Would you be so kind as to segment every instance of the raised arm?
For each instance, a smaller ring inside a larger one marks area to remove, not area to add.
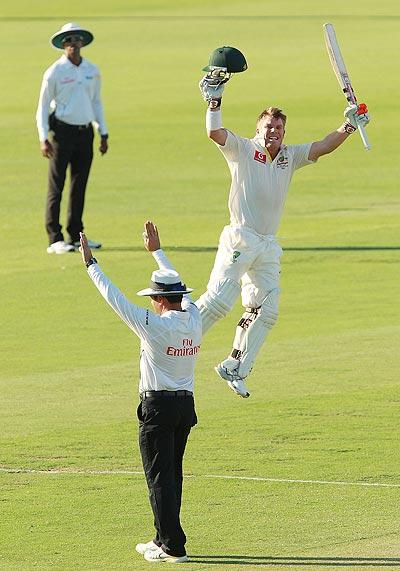
[[[177,271],[173,265],[170,261],[161,247],[159,235],[157,226],[151,221],[146,221],[144,225],[143,239],[145,248],[152,254],[160,269],[167,269]],[[188,302],[192,302],[189,294],[185,294],[184,297]]]
[[[80,249],[83,261],[88,271],[89,276],[103,297],[115,312],[126,324],[133,331],[139,336],[147,317],[146,310],[130,302],[125,296],[109,279],[103,272],[99,266],[97,261],[93,256],[85,235],[82,231],[80,234]]]
[[[311,160],[316,161],[319,157],[330,153],[340,146],[348,137],[352,133],[357,130],[359,125],[366,126],[369,122],[369,118],[367,106],[364,103],[359,105],[352,105],[346,108],[344,113],[345,121],[337,130],[330,133],[322,140],[314,142],[311,146],[308,158]]]
[[[160,240],[157,226],[153,222],[148,220],[144,224],[143,238],[145,249],[151,253],[156,261],[160,269],[168,269],[176,271],[175,268],[161,248]]]
[[[227,132],[222,126],[222,116],[221,111],[222,95],[225,85],[208,74],[203,77],[199,84],[199,87],[202,94],[203,98],[208,104],[206,116],[206,128],[208,137],[218,144],[223,146],[226,142],[227,136]]]

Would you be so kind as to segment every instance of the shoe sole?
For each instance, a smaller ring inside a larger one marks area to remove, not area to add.
[[[219,366],[218,365],[214,367],[214,370],[218,375],[221,379],[227,382],[231,382],[228,376],[225,376],[223,369]]]
[[[237,395],[243,398],[248,398],[250,397],[250,393],[248,392],[245,393],[247,394],[243,394],[237,391],[237,389],[233,386],[231,381],[227,381],[227,383],[230,389],[234,391],[236,395]]]
[[[247,392],[245,393],[247,394],[243,394],[237,391],[237,389],[232,385],[232,381],[224,376],[224,372],[223,369],[218,366],[215,366],[214,369],[218,376],[227,383],[230,389],[234,391],[237,395],[242,397],[243,398],[249,398],[251,393]]]

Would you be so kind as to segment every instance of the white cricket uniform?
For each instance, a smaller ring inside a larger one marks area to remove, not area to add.
[[[168,311],[160,315],[131,303],[101,270],[98,264],[92,264],[88,270],[88,274],[104,298],[118,315],[141,340],[140,355],[140,374],[139,393],[150,390],[157,391],[165,390],[170,391],[185,390],[193,392],[194,386],[194,370],[196,358],[200,349],[202,333],[202,327],[200,313],[189,297],[185,295],[182,304],[183,311]]]
[[[98,123],[98,130],[100,134],[107,134],[107,127],[105,122],[102,103],[100,95],[101,83],[99,68],[84,58],[78,66],[74,64],[63,54],[58,60],[45,71],[42,82],[36,117],[40,142],[48,139],[49,128],[48,121],[49,111],[56,108],[56,118],[70,125],[84,125],[94,122]],[[55,101],[58,102],[55,108]]]
[[[229,198],[230,225],[223,228],[213,270],[210,277],[209,288],[219,279],[229,278],[242,284],[242,301],[244,306],[257,307],[261,304],[267,293],[279,287],[280,259],[282,250],[275,236],[279,226],[292,175],[297,169],[314,162],[308,159],[311,143],[299,145],[283,145],[275,159],[271,161],[270,155],[257,138],[250,139],[240,137],[226,129],[227,137],[225,145],[217,145],[227,162],[232,177]]]
[[[278,154],[272,162],[269,154],[256,138],[250,139],[240,137],[227,130],[227,139],[225,145],[217,145],[227,161],[232,177],[229,199],[230,222],[232,226],[246,226],[261,235],[275,235],[278,229],[291,179],[295,170],[314,162],[307,158],[312,144],[282,146]]]

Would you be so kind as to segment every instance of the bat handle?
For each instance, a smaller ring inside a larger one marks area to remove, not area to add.
[[[358,125],[358,130],[360,135],[363,142],[363,144],[366,150],[370,150],[371,148],[366,132],[365,127],[361,125]]]

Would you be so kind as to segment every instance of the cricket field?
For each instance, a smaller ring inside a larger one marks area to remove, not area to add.
[[[0,6],[2,65],[0,186],[2,198],[0,433],[0,569],[6,571],[143,570],[150,566],[133,550],[136,543],[152,539],[153,526],[137,441],[138,340],[107,306],[87,276],[79,254],[48,255],[44,221],[47,163],[40,155],[34,116],[43,72],[58,56],[48,39],[63,24],[72,20],[94,32],[95,40],[82,54],[102,68],[104,106],[110,135],[108,155],[101,157],[97,150],[89,182],[85,212],[85,230],[90,238],[104,242],[96,256],[105,272],[133,301],[145,305],[147,300],[134,296],[147,283],[155,262],[142,248],[142,223],[149,218],[158,224],[165,250],[197,296],[206,286],[220,232],[228,220],[229,173],[223,157],[205,135],[205,107],[197,85],[213,48],[233,44],[246,55],[249,70],[232,78],[224,92],[223,125],[244,136],[253,136],[257,113],[269,105],[281,107],[288,115],[286,143],[301,143],[320,139],[341,124],[346,103],[330,65],[323,38],[322,23],[333,22],[358,99],[368,104],[372,120],[367,129],[372,149],[366,153],[357,132],[337,151],[294,175],[279,236],[283,248],[281,314],[248,379],[251,399],[239,399],[212,370],[229,350],[241,309],[240,304],[205,336],[197,365],[196,400],[199,424],[192,432],[186,454],[182,522],[188,536],[189,571],[379,569],[400,568],[400,358],[399,75],[398,70],[399,4],[393,0],[361,3],[292,0],[279,4],[257,0],[159,0],[71,1],[67,4],[22,0]],[[65,192],[62,217],[64,223],[67,201]]]

